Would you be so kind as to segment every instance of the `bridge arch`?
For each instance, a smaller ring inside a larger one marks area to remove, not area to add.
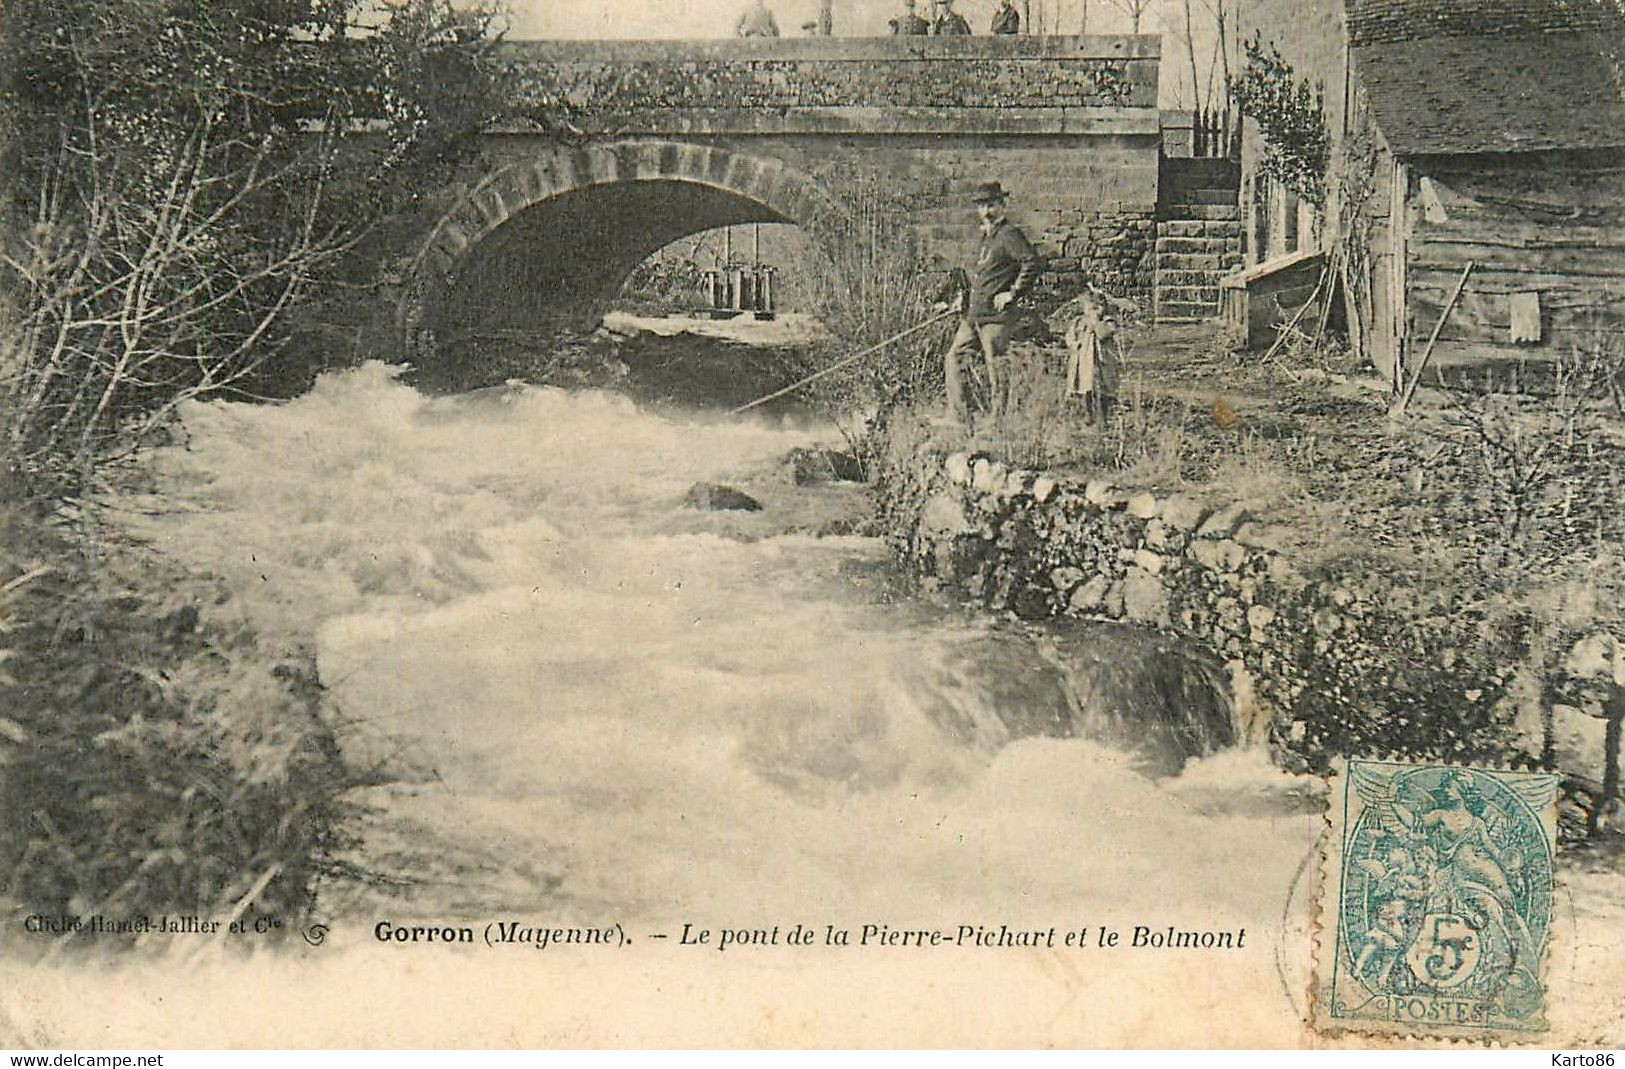
[[[499,324],[516,316],[564,321],[594,316],[632,269],[654,251],[688,234],[727,224],[753,222],[795,223],[824,244],[840,239],[849,218],[847,209],[818,181],[777,159],[714,145],[659,139],[637,139],[580,146],[548,146],[526,159],[501,166],[467,192],[437,221],[410,261],[409,283],[396,317],[409,353],[416,361],[438,354],[460,320]]]

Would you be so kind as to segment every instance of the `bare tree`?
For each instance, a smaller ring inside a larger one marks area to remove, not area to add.
[[[1198,112],[1206,108],[1198,75],[1197,51],[1193,26],[1191,0],[1183,0],[1184,28],[1185,41],[1190,70],[1191,80],[1192,105]]]
[[[1215,21],[1216,33],[1216,44],[1227,102],[1230,94],[1229,87],[1232,79],[1231,48],[1229,40],[1230,12],[1227,8],[1224,0],[1216,0],[1216,4],[1209,7]]]
[[[1152,7],[1154,0],[1109,0],[1112,4],[1127,15],[1131,23],[1131,33],[1138,35],[1141,31],[1141,25],[1144,14]]]
[[[126,453],[191,397],[247,394],[345,292],[339,262],[390,204],[401,202],[497,106],[461,61],[494,48],[481,23],[429,0],[390,0],[388,24],[368,30],[343,22],[352,7],[283,5],[239,35],[237,24],[198,22],[161,0],[122,0],[117,6],[71,0],[11,0],[0,63],[12,75],[0,188],[0,350],[0,454],[16,471],[73,482],[89,476],[99,460]],[[384,123],[385,141],[350,139],[363,117]]]
[[[116,148],[94,137],[79,143],[65,134],[58,162],[37,194],[32,228],[0,256],[19,313],[14,320],[20,358],[7,380],[8,452],[16,458],[71,457],[81,465],[121,443],[132,446],[189,398],[235,389],[281,352],[288,339],[286,318],[324,268],[349,248],[333,229],[319,225],[325,193],[322,154],[275,161],[268,143],[231,145],[206,113],[166,167],[147,176],[158,197],[119,196],[125,182]],[[226,233],[246,241],[226,256],[219,247]],[[91,115],[83,128],[95,131],[101,122]]]
[[[1183,39],[1191,88],[1190,105],[1199,111],[1225,107],[1228,100],[1232,72],[1230,35],[1233,14],[1225,0],[1198,0],[1198,5],[1193,5],[1191,0],[1182,0],[1183,31],[1180,35]]]

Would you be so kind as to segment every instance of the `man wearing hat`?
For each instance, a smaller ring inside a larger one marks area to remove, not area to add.
[[[904,14],[889,20],[892,35],[921,36],[930,34],[931,24],[917,13],[915,0],[904,0]]]
[[[991,33],[995,35],[1017,35],[1020,31],[1020,17],[1011,0],[1000,0],[1000,7],[996,10],[991,27]]]
[[[1042,267],[1042,259],[1021,230],[1007,219],[1005,210],[1008,194],[997,181],[979,183],[971,197],[980,220],[981,236],[975,263],[968,272],[969,290],[962,298],[963,317],[945,357],[946,393],[950,415],[964,425],[969,420],[961,373],[963,364],[977,348],[981,349],[987,373],[991,408],[996,412],[1005,404],[1000,385],[1007,387],[1006,376],[998,365],[1006,350],[1012,306],[1028,294]]]
[[[971,29],[964,17],[951,9],[953,0],[938,0],[936,17],[932,27],[932,34],[939,36],[971,36]]]

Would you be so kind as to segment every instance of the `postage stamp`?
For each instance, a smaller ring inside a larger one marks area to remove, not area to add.
[[[1330,807],[1332,828],[1321,881],[1321,931],[1316,961],[1315,1016],[1322,1030],[1516,1040],[1546,1030],[1547,991],[1543,971],[1552,926],[1557,779],[1553,774],[1351,759]]]

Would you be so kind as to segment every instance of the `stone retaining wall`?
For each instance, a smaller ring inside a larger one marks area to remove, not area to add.
[[[1527,634],[1461,593],[1397,572],[1390,562],[1350,555],[1312,563],[1293,547],[1291,530],[1255,521],[1242,507],[1115,486],[1105,478],[1066,478],[1009,468],[985,456],[923,452],[913,459],[894,455],[879,476],[883,523],[902,565],[926,587],[948,597],[1031,620],[1084,617],[1124,620],[1167,631],[1217,653],[1230,670],[1239,721],[1253,741],[1267,741],[1289,767],[1324,767],[1340,755],[1398,754],[1450,760],[1533,764],[1545,759],[1592,782],[1600,777],[1603,721],[1575,709],[1554,718],[1543,713],[1542,684],[1528,669]]]
[[[1123,208],[1080,214],[1078,221],[1055,231],[1043,231],[1032,236],[1040,248],[1059,251],[1048,261],[1043,283],[1064,299],[1074,296],[1085,282],[1091,282],[1112,294],[1149,302],[1155,280],[1157,228],[1154,211]]]

